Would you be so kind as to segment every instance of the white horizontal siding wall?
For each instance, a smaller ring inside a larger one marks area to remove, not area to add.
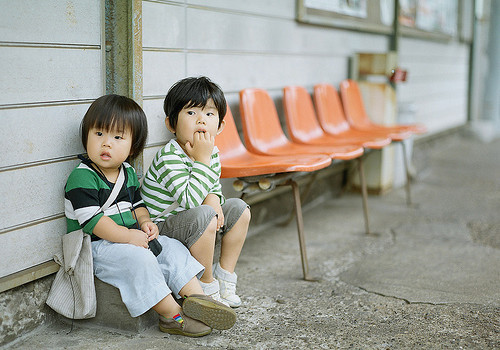
[[[2,201],[0,212],[2,219],[0,226],[0,278],[51,260],[53,255],[60,248],[60,236],[65,233],[63,190],[66,179],[73,167],[77,164],[76,155],[83,152],[79,134],[80,121],[92,101],[104,93],[103,57],[101,48],[103,0],[78,1],[64,0],[0,0],[0,78],[0,194]]]
[[[467,45],[455,41],[451,42],[438,42],[408,38],[402,38],[400,44],[399,65],[408,71],[408,81],[398,85],[398,98],[400,102],[413,104],[415,108],[415,119],[428,127],[430,133],[436,133],[447,129],[465,124],[467,120],[468,76],[469,62],[469,49]]]
[[[147,167],[159,146],[167,141],[171,136],[165,129],[162,102],[170,86],[179,79],[188,76],[206,75],[221,86],[225,93],[238,126],[239,116],[238,92],[243,88],[256,87],[267,89],[280,108],[282,88],[287,85],[301,85],[311,90],[313,85],[319,82],[329,82],[336,85],[348,76],[348,62],[353,53],[359,51],[385,52],[388,48],[388,40],[386,36],[361,33],[324,27],[299,24],[295,19],[296,0],[266,0],[244,1],[221,0],[153,1],[143,0],[144,107],[150,125],[149,146],[144,153],[144,163]]]

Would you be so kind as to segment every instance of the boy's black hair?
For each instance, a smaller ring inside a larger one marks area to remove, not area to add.
[[[225,116],[227,107],[226,100],[222,91],[218,85],[214,83],[207,77],[202,76],[200,77],[190,77],[177,81],[169,90],[164,101],[164,111],[169,120],[170,125],[175,131],[179,113],[183,108],[198,107],[204,108],[211,97],[219,114],[219,127]]]
[[[107,131],[115,129],[122,133],[129,128],[132,135],[132,142],[129,160],[134,159],[144,149],[148,133],[146,115],[140,106],[133,100],[127,97],[113,94],[102,96],[95,100],[88,109],[81,123],[81,136],[83,145],[86,151],[87,147],[88,134],[91,128],[95,128]]]

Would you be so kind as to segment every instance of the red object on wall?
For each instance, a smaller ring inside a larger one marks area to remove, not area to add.
[[[391,71],[390,81],[395,83],[404,82],[407,80],[407,71],[399,68],[396,68]]]

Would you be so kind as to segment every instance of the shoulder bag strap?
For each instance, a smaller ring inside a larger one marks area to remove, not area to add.
[[[116,182],[110,195],[104,205],[99,209],[103,212],[107,209],[108,209],[111,204],[115,201],[123,185],[125,177],[124,171],[124,167],[123,164],[120,168],[119,174]]]

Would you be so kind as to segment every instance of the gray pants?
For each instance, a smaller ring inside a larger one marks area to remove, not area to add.
[[[217,213],[210,205],[201,205],[201,206],[182,211],[175,215],[167,217],[165,221],[157,223],[161,234],[176,239],[183,243],[188,249],[199,239]],[[224,217],[224,226],[219,230],[218,234],[224,235],[226,232],[230,231],[239,219],[244,211],[248,206],[244,201],[238,198],[228,198],[222,206]]]

